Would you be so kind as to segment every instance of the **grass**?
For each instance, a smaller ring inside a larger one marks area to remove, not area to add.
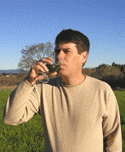
[[[121,119],[121,123],[124,124],[125,124],[125,91],[114,91],[115,94],[117,99],[120,111]]]
[[[122,140],[123,148],[123,152],[125,151],[125,91],[114,91],[115,94],[117,99],[120,111],[121,122],[122,126],[121,124],[122,132]]]
[[[43,129],[42,125],[41,116],[38,114],[37,114],[30,120],[26,123],[21,124],[17,126],[12,126],[4,124],[2,120],[3,114],[3,109],[5,105],[6,101],[8,97],[12,91],[8,90],[0,90],[0,152],[40,152],[44,152],[44,142]],[[120,111],[122,127],[123,145],[123,151],[125,151],[125,111],[124,113],[125,105],[125,92],[121,91],[114,91],[115,94],[118,102]]]
[[[44,140],[42,124],[41,117],[39,114],[37,114],[30,120],[26,123],[21,124],[17,126],[12,126],[4,124],[2,120],[3,113],[3,109],[5,105],[7,98],[10,95],[11,91],[9,90],[5,91],[1,90],[0,93],[0,152],[37,152],[44,152]]]

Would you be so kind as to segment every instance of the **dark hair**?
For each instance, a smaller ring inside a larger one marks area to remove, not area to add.
[[[80,54],[85,51],[87,51],[89,53],[90,44],[89,41],[88,37],[86,36],[82,33],[78,31],[70,29],[65,29],[67,30],[62,30],[57,36],[55,42],[56,45],[59,45],[63,43],[67,43],[71,42],[76,44],[76,48],[78,49],[78,53]]]

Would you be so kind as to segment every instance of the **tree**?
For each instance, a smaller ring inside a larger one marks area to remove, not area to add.
[[[4,73],[1,75],[6,76],[6,73],[2,72]]]
[[[47,56],[51,56],[53,58],[54,53],[53,49],[53,45],[49,42],[46,43],[34,44],[30,46],[26,46],[26,48],[21,50],[22,56],[18,64],[18,68],[21,70],[28,71],[32,65],[36,63],[36,61],[38,61],[42,58],[46,57]]]

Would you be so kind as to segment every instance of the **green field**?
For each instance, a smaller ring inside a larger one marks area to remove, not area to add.
[[[12,126],[4,124],[2,119],[3,115],[3,109],[5,105],[6,101],[8,97],[12,91],[8,90],[5,91],[1,90],[0,93],[0,152],[44,152],[44,140],[42,124],[41,117],[39,114],[37,114],[30,120],[26,123],[21,124],[17,126]],[[115,91],[115,94],[118,101],[120,111],[122,127],[123,145],[123,151],[125,151],[125,110],[124,112],[125,106],[125,92]]]

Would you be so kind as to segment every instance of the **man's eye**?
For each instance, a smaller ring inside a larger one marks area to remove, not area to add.
[[[64,50],[64,53],[68,53],[69,51],[68,50]]]

